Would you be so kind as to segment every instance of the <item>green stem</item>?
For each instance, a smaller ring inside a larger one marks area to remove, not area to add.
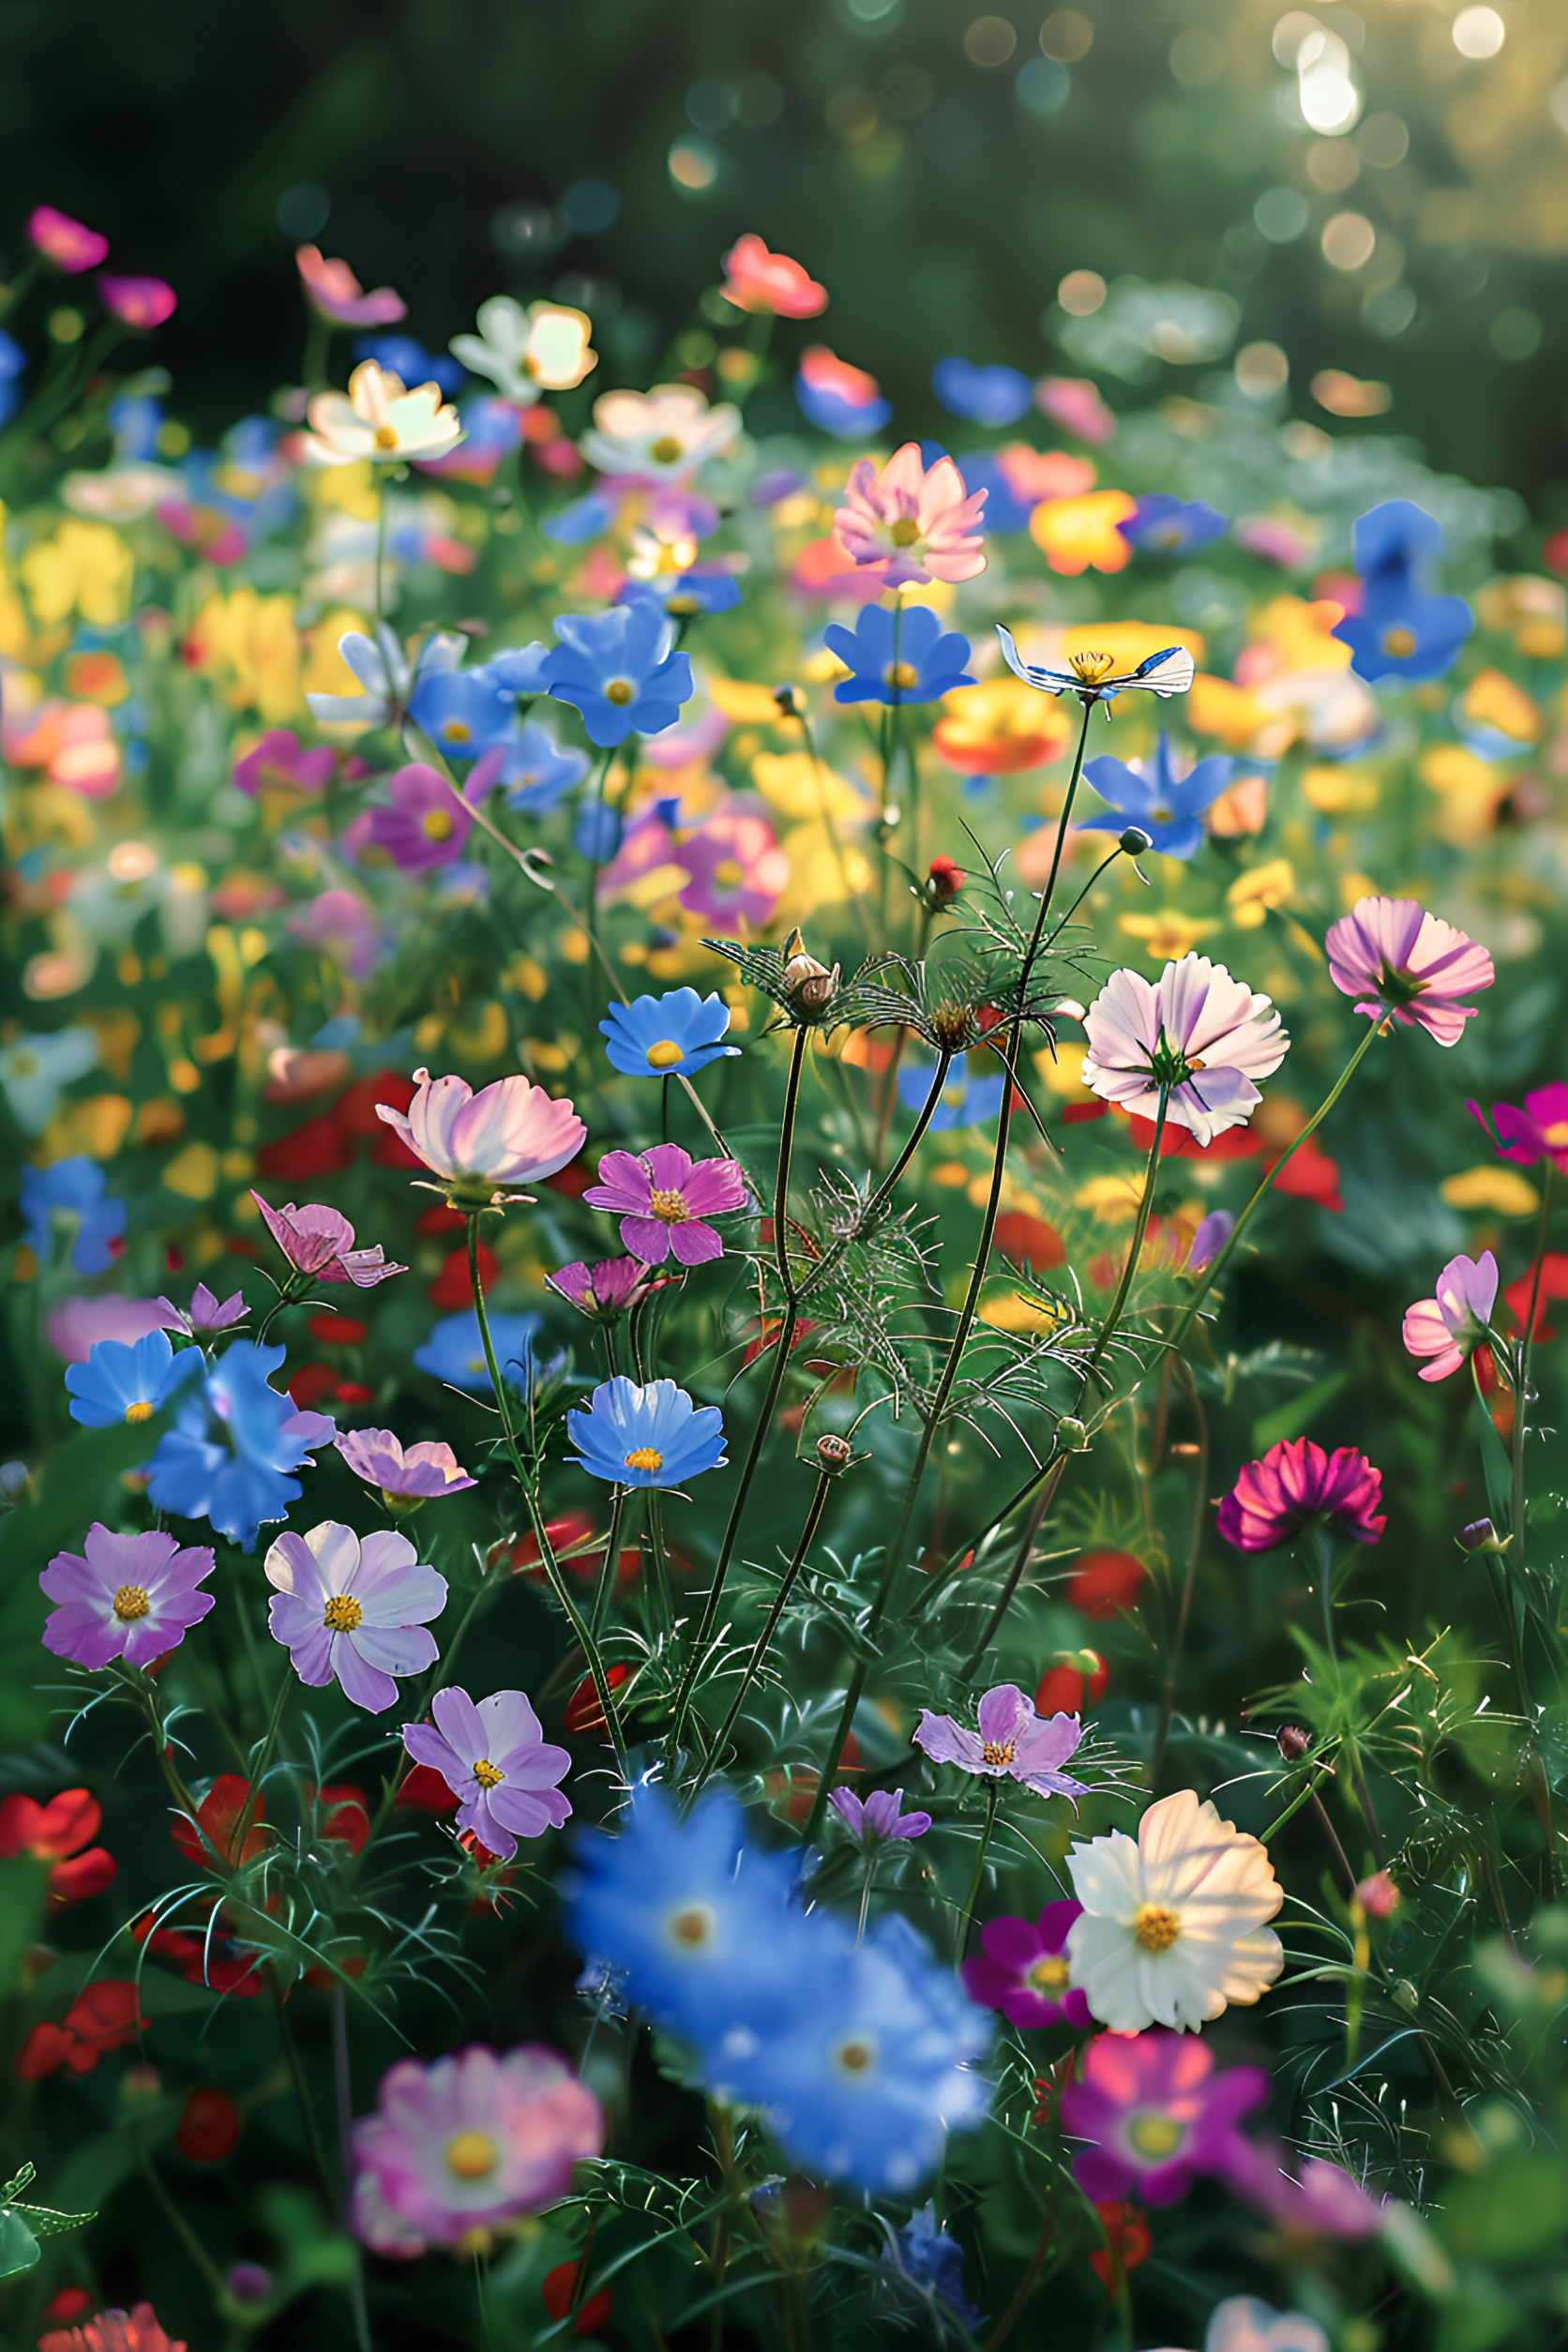
[[[341,2183],[338,2210],[346,2222],[354,2176],[352,2089],[345,1992],[339,1984],[330,1996],[334,2082],[339,2129]],[[353,2267],[348,2285],[357,2352],[371,2352],[363,2269],[363,2260],[357,2239],[353,2239]]]
[[[661,1636],[667,1642],[673,1634],[673,1609],[671,1579],[662,1525],[661,1497],[658,1489],[649,1489],[647,1499],[646,1515],[649,1549],[648,1580],[653,1619]]]
[[[1000,1792],[1000,1782],[994,1778],[988,1783],[986,1817],[968,1894],[958,1922],[955,1953],[955,1968],[961,1967],[982,1885],[985,1866],[994,1829]]]
[[[888,1172],[878,1184],[856,1221],[856,1235],[870,1231],[873,1219],[892,1193],[922,1140],[940,1104],[954,1055],[941,1050],[933,1082],[912,1132]],[[803,1304],[825,1277],[851,1244],[851,1236],[839,1239],[799,1285],[796,1297]]]
[[[741,1679],[739,1687],[692,1791],[693,1801],[700,1794],[728,1742],[749,1687],[761,1668],[822,1519],[834,1473],[819,1470],[816,1489],[792,1558],[790,1562]]]
[[[617,1583],[621,1528],[627,1490],[618,1485],[611,1493],[610,1526],[606,1553],[596,1591],[591,1623],[594,1636],[596,1639],[602,1632],[610,1600]]]
[[[264,1971],[294,2097],[311,2160],[329,2210],[337,2211],[339,2201],[334,2190],[334,2179],[310,2102],[302,2065],[274,1970],[268,1967]]]
[[[38,275],[41,264],[40,257],[35,254],[0,294],[0,318],[7,316],[22,303]]]
[[[1317,1550],[1325,1647],[1330,1660],[1336,1662],[1336,1650],[1333,1615],[1333,1593],[1334,1565],[1332,1543],[1325,1526],[1320,1521],[1314,1528],[1315,1545]]]
[[[1199,1399],[1196,1383],[1188,1370],[1187,1377],[1190,1396],[1199,1421],[1200,1436],[1193,1526],[1176,1626],[1169,1653],[1155,1739],[1152,1754],[1150,1784],[1152,1792],[1157,1796],[1174,1709],[1179,1670],[1195,1588],[1196,1573],[1205,1530],[1210,1454],[1209,1425]]]
[[[585,959],[585,1017],[591,1024],[593,1016],[592,956],[600,952],[597,935],[597,883],[602,863],[601,851],[605,819],[607,780],[618,746],[609,746],[600,764],[594,792],[595,815],[585,918],[585,930],[591,955]]]
[[[327,380],[327,363],[333,327],[332,323],[313,310],[309,319],[302,361],[302,374],[305,387],[313,392],[325,388]]]
[[[972,1681],[1002,1623],[1027,1567],[1039,1530],[1051,1505],[1066,1468],[1067,1456],[1057,1453],[1047,1465],[1048,1480],[1032,1511],[1012,1564],[984,1632],[962,1670],[965,1681]]]
[[[797,693],[793,701],[792,714],[800,727],[818,787],[822,819],[838,870],[845,898],[853,908],[862,929],[869,943],[872,936],[870,921],[862,895],[852,887],[844,844],[832,812],[825,774],[807,712]]]
[[[1086,1373],[1093,1369],[1110,1346],[1138,1266],[1159,1171],[1162,1142],[1168,1111],[1168,1087],[1160,1085],[1154,1135],[1151,1148],[1135,1228],[1117,1291],[1085,1366]]]
[[[261,1760],[251,1775],[247,1795],[231,1844],[230,1861],[236,1869],[262,1797],[263,1783],[271,1764],[293,1677],[292,1666],[285,1666],[272,1711],[262,1751]]]
[[[229,2296],[226,2282],[179,2209],[156,2168],[138,2133],[132,2133],[137,2164],[174,2232],[216,2297],[226,2303]]]

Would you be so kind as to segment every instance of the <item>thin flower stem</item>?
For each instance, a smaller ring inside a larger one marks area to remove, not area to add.
[[[817,783],[822,822],[839,873],[845,897],[852,907],[868,943],[873,938],[869,916],[865,906],[863,896],[852,885],[845,848],[831,808],[825,771],[817,747],[807,714],[797,693],[792,714],[799,724]]]
[[[988,1782],[986,1817],[968,1893],[957,1925],[954,1961],[956,1970],[961,1968],[983,1881],[985,1866],[994,1829],[1000,1793],[1000,1781],[993,1777]]]
[[[334,2178],[309,2098],[308,2087],[284,2002],[272,1968],[267,1967],[264,1973],[294,2094],[312,2163],[329,2210],[337,2210]]]
[[[608,746],[599,768],[592,798],[593,815],[593,834],[584,928],[591,955],[585,960],[585,1017],[591,1023],[593,1014],[592,955],[598,950],[597,927],[597,892],[606,810],[606,791],[609,773],[619,746]]]
[[[231,1859],[236,1868],[260,1802],[263,1782],[271,1765],[293,1678],[292,1666],[285,1663],[265,1735],[260,1762],[251,1775],[243,1807],[231,1842]]]
[[[1332,1545],[1326,1527],[1319,1520],[1314,1530],[1318,1560],[1325,1647],[1330,1660],[1336,1662],[1336,1649],[1333,1615],[1334,1561]]]
[[[1168,1118],[1169,1089],[1163,1085],[1159,1088],[1155,1130],[1149,1155],[1134,1231],[1117,1291],[1086,1364],[1086,1372],[1093,1369],[1110,1346],[1137,1273],[1149,1221],[1159,1171],[1163,1138]]]
[[[693,1801],[700,1795],[728,1742],[749,1687],[761,1668],[822,1517],[834,1473],[819,1470],[816,1489],[792,1558],[780,1583],[765,1622],[743,1673],[738,1690],[692,1790]]]
[[[353,2131],[354,2121],[346,1999],[341,1984],[334,1987],[330,1999],[334,2087],[338,2119],[341,2173],[338,2209],[346,2222],[354,2175]],[[370,2338],[362,2258],[357,2239],[350,2232],[353,2248],[353,2267],[348,2284],[357,2352],[370,2352]]]
[[[596,1639],[602,1634],[610,1600],[617,1582],[621,1527],[627,1493],[625,1487],[618,1485],[612,1489],[609,1532],[605,1557],[596,1591],[591,1623],[592,1632]]]
[[[1199,1430],[1199,1449],[1192,1533],[1174,1634],[1170,1648],[1161,1702],[1161,1711],[1151,1759],[1150,1787],[1157,1796],[1173,1714],[1179,1671],[1189,1618],[1206,1519],[1210,1453],[1210,1431],[1190,1370],[1183,1364]]]
[[[1017,2288],[1001,2318],[987,2340],[983,2352],[1000,2352],[1021,2316],[1033,2291],[1049,2252],[1054,2224],[1054,2203],[1048,2202],[1042,2226]]]
[[[226,2282],[176,2204],[155,2166],[138,2133],[132,2134],[137,2164],[180,2241],[215,2295],[221,2299],[228,2299]]]
[[[873,1218],[891,1195],[923,1138],[939,1107],[954,1055],[942,1050],[929,1092],[912,1130],[893,1165],[878,1185],[856,1220],[856,1234],[870,1231]],[[797,1286],[796,1299],[803,1304],[834,1267],[850,1245],[850,1237],[840,1238]]]
[[[646,1520],[649,1552],[648,1575],[655,1621],[666,1641],[673,1636],[672,1589],[667,1549],[663,1531],[661,1501],[658,1490],[650,1488],[647,1495]]]
[[[384,620],[384,575],[389,505],[389,470],[384,466],[379,470],[377,528],[374,565],[374,616],[378,626]]]
[[[1007,1576],[982,1636],[962,1670],[965,1681],[972,1681],[1005,1616],[1026,1569],[1040,1529],[1055,1497],[1066,1467],[1067,1455],[1058,1453],[1049,1466],[1053,1473],[1036,1499]]]

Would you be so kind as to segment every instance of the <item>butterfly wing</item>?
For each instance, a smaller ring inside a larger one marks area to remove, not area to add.
[[[1163,699],[1188,691],[1193,684],[1196,670],[1193,656],[1184,647],[1170,647],[1152,655],[1124,679],[1116,682],[1117,689],[1122,692],[1131,688],[1148,691]]]
[[[1068,674],[1054,671],[1026,663],[1019,655],[1013,636],[1004,626],[997,624],[997,632],[1006,664],[1019,679],[1037,690],[1055,696],[1076,687],[1078,681]]]

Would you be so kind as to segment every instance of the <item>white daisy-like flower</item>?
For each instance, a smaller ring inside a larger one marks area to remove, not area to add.
[[[1153,1118],[1164,1089],[1169,1122],[1188,1128],[1201,1146],[1232,1126],[1244,1124],[1261,1098],[1255,1081],[1276,1071],[1290,1043],[1270,998],[1233,979],[1227,968],[1191,953],[1166,966],[1157,983],[1125,968],[1113,973],[1084,1017],[1088,1051],[1082,1069],[1083,1082],[1096,1093],[1135,1114]]]
[[[351,374],[347,395],[330,390],[314,395],[308,409],[310,430],[303,438],[305,455],[312,465],[338,466],[364,460],[383,464],[445,456],[464,436],[457,410],[443,401],[440,388],[434,382],[411,389],[373,360],[365,360]]]
[[[740,431],[740,413],[731,403],[711,408],[701,390],[688,384],[656,385],[647,394],[620,389],[601,396],[595,403],[593,426],[579,443],[583,455],[601,474],[654,481],[685,479],[707,460],[729,448]]]
[[[568,306],[540,301],[526,307],[509,295],[497,295],[480,305],[476,320],[478,334],[460,334],[451,339],[449,349],[464,367],[492,382],[502,397],[522,407],[537,402],[541,391],[573,389],[597,365],[597,355],[590,347],[592,322],[585,312]]]
[[[1138,2032],[1154,2024],[1195,2032],[1231,2005],[1252,2005],[1279,1975],[1284,1948],[1266,1924],[1279,1910],[1284,1896],[1263,1844],[1221,1818],[1213,1803],[1185,1789],[1153,1804],[1143,1814],[1136,1839],[1117,1832],[1075,1847],[1067,1859],[1077,1898],[1085,1908],[1070,1929],[1066,1947],[1073,1986],[1082,1990],[1094,2015],[1115,2032]]]

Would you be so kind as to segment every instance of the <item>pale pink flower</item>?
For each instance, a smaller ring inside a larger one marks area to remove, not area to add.
[[[826,290],[812,279],[802,265],[786,255],[771,252],[763,240],[756,234],[746,234],[722,257],[726,279],[720,291],[727,301],[745,311],[801,319],[817,316],[828,306]]]
[[[1297,2174],[1286,2170],[1295,2161],[1280,2144],[1271,2138],[1254,2142],[1239,2140],[1234,2147],[1225,2175],[1234,2194],[1261,2209],[1289,2237],[1325,2237],[1348,2241],[1371,2237],[1379,2230],[1382,2207],[1343,2166],[1313,2156],[1299,2162]]]
[[[1086,1787],[1060,1770],[1077,1751],[1084,1734],[1078,1715],[1039,1716],[1030,1699],[1016,1686],[1001,1685],[987,1693],[978,1703],[976,1729],[970,1729],[952,1717],[923,1709],[912,1739],[934,1762],[954,1764],[962,1771],[989,1779],[1012,1778],[1044,1798],[1060,1793],[1071,1801],[1086,1792]]]
[[[1155,984],[1127,968],[1114,972],[1084,1017],[1088,1049],[1082,1079],[1095,1093],[1138,1116],[1155,1118],[1162,1086],[1168,1091],[1168,1119],[1192,1132],[1201,1146],[1230,1127],[1244,1124],[1261,1097],[1254,1081],[1276,1071],[1290,1043],[1270,998],[1233,979],[1227,968],[1192,953],[1167,966]]]
[[[395,324],[406,316],[406,306],[391,287],[382,287],[365,294],[350,266],[341,260],[325,260],[316,246],[307,244],[296,249],[296,264],[307,298],[321,316],[336,324],[372,327]]]
[[[414,1154],[461,1196],[464,1205],[491,1205],[503,1189],[533,1182],[555,1173],[574,1158],[586,1138],[586,1129],[569,1099],[553,1099],[520,1075],[495,1081],[475,1094],[467,1082],[453,1075],[432,1081],[427,1069],[415,1072],[417,1092],[406,1113],[384,1103],[375,1106],[377,1118],[395,1129]]]
[[[1440,1045],[1453,1047],[1478,1008],[1458,1000],[1492,986],[1496,974],[1490,955],[1463,932],[1424,910],[1415,900],[1369,897],[1330,928],[1324,940],[1333,981],[1342,993],[1356,999],[1355,1010],[1376,1020],[1422,1025]]]
[[[1034,390],[1034,404],[1045,415],[1080,439],[1094,445],[1101,445],[1115,436],[1116,417],[1104,401],[1093,381],[1047,376],[1038,382]]]
[[[336,1679],[352,1703],[371,1713],[393,1706],[398,1695],[394,1678],[420,1672],[435,1663],[439,1652],[427,1622],[442,1614],[447,1596],[447,1583],[433,1568],[418,1562],[414,1545],[400,1533],[380,1530],[361,1539],[348,1527],[329,1520],[302,1535],[290,1530],[277,1539],[264,1558],[264,1575],[276,1590],[269,1606],[269,1629],[277,1641],[288,1648],[295,1672],[306,1686],[320,1687]]]
[[[44,1317],[44,1331],[51,1347],[68,1364],[86,1364],[94,1344],[106,1339],[128,1346],[158,1329],[167,1328],[163,1311],[166,1302],[126,1298],[115,1292],[66,1300],[50,1309]]]
[[[834,516],[833,537],[856,565],[885,565],[884,584],[889,587],[969,580],[984,569],[987,562],[979,533],[987,491],[969,493],[954,460],[943,456],[929,471],[923,466],[918,445],[912,442],[902,445],[879,474],[872,459],[859,460],[849,475],[845,504]]]
[[[394,1510],[413,1510],[425,1500],[473,1487],[477,1482],[460,1466],[450,1446],[442,1441],[420,1441],[405,1448],[394,1433],[386,1430],[369,1429],[339,1433],[334,1442],[350,1469],[366,1483],[380,1489],[384,1502]]]
[[[339,1211],[324,1204],[310,1204],[302,1209],[290,1202],[282,1211],[274,1210],[253,1189],[251,1195],[272,1237],[293,1268],[319,1283],[347,1283],[365,1289],[409,1270],[406,1266],[384,1261],[382,1245],[354,1249],[354,1227]]]
[[[790,859],[768,821],[753,813],[731,808],[718,811],[679,845],[674,853],[689,878],[677,895],[682,907],[706,921],[728,925],[742,922],[757,927],[766,924],[790,879]]]
[[[1427,1383],[1445,1379],[1463,1365],[1472,1349],[1484,1340],[1496,1300],[1500,1274],[1493,1255],[1488,1249],[1477,1261],[1460,1254],[1448,1262],[1437,1282],[1436,1296],[1416,1302],[1405,1313],[1401,1331],[1408,1352],[1432,1360],[1423,1365],[1419,1377]]]
[[[309,904],[295,909],[287,918],[287,929],[303,943],[318,947],[334,958],[350,977],[362,977],[375,961],[379,942],[375,916],[366,902],[351,890],[337,888],[320,892]]]
[[[30,242],[61,270],[68,274],[78,274],[94,267],[108,257],[109,240],[52,205],[45,204],[36,207],[27,219],[26,230]]]

